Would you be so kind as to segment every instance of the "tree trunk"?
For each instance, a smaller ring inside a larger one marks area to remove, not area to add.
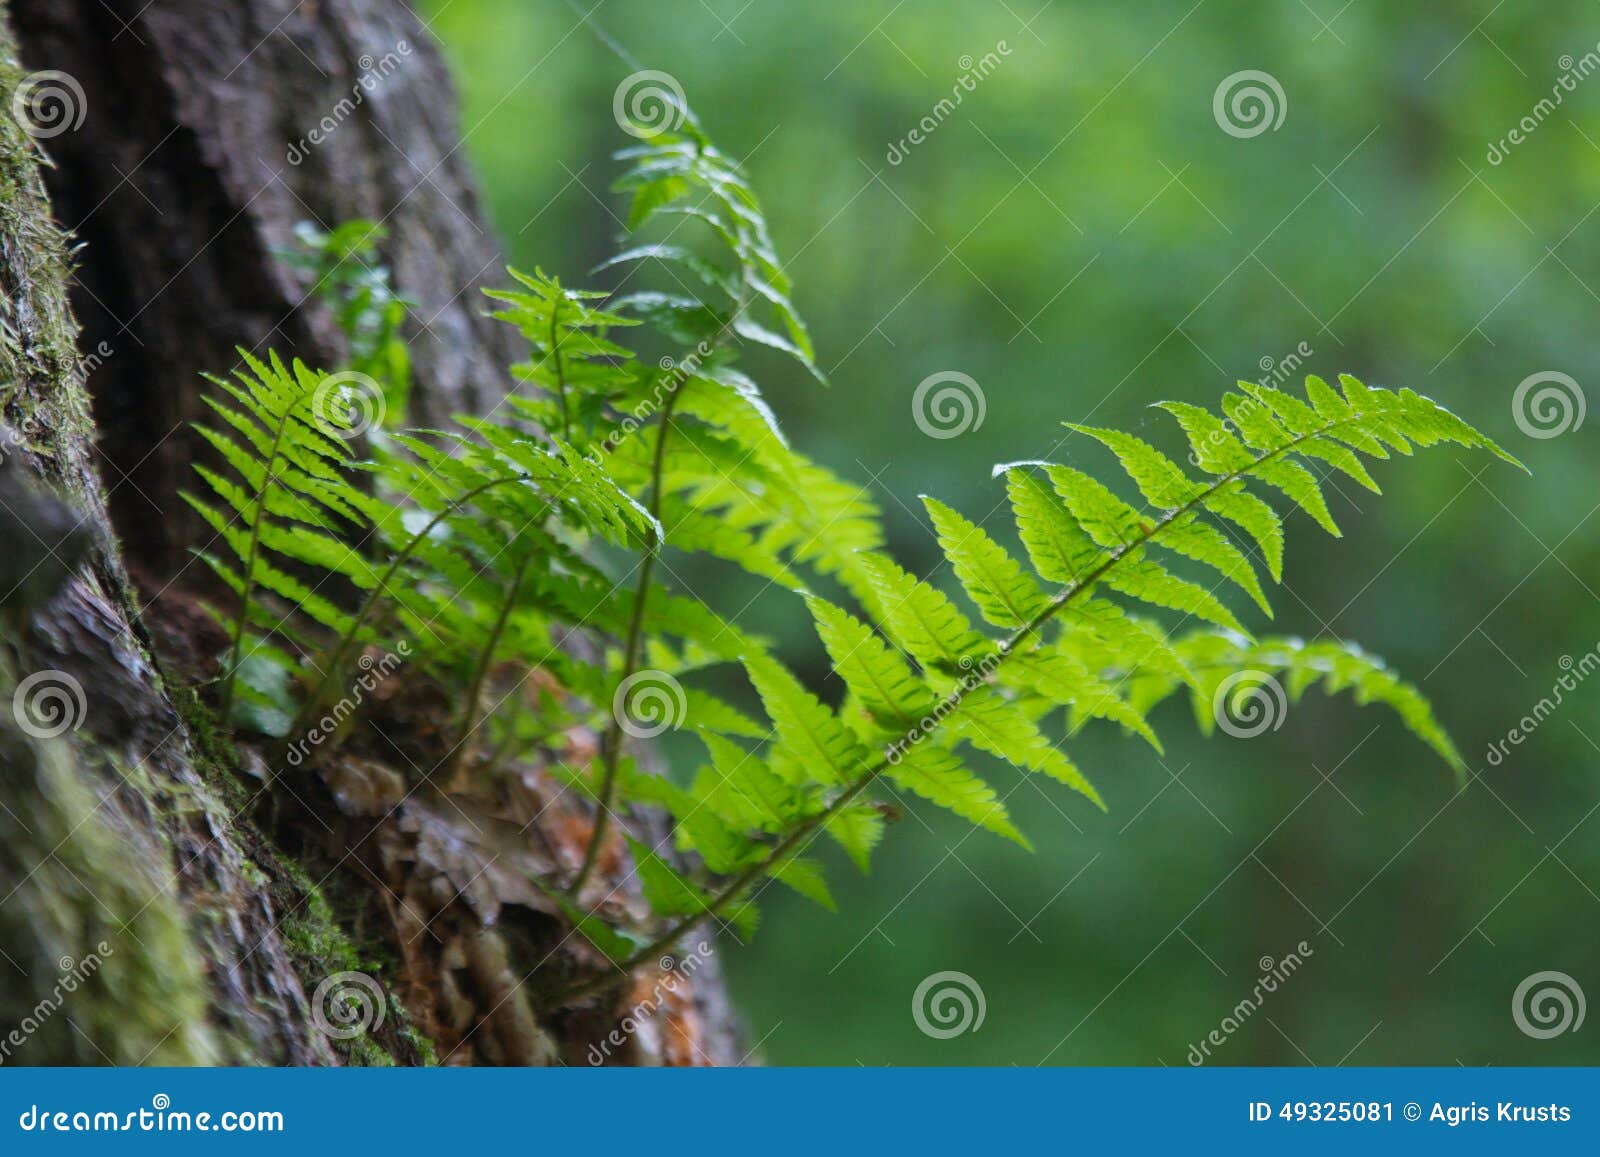
[[[333,366],[344,353],[337,327],[281,256],[297,222],[373,218],[389,230],[383,256],[413,309],[411,422],[428,425],[492,403],[507,390],[514,335],[481,315],[479,286],[501,272],[460,153],[450,86],[436,49],[402,0],[10,0],[11,29],[0,17],[0,105],[11,110],[19,84],[56,85],[67,95],[63,123],[0,116],[0,406],[20,445],[3,447],[0,588],[60,574],[49,602],[0,593],[0,610],[28,626],[0,650],[0,692],[17,707],[0,718],[0,955],[0,1063],[125,1063],[585,1063],[628,1001],[540,1016],[540,993],[602,965],[529,878],[571,875],[593,820],[531,760],[500,786],[449,794],[402,758],[440,694],[397,675],[371,702],[373,738],[317,773],[276,767],[217,732],[190,681],[215,669],[216,640],[195,602],[202,579],[184,553],[200,537],[177,493],[187,486],[203,372],[227,372],[240,346]],[[713,959],[664,999],[661,1011],[606,1057],[632,1063],[737,1063],[737,1029]],[[618,911],[640,906],[614,849],[601,859]],[[43,483],[71,504],[81,523],[63,522]]]

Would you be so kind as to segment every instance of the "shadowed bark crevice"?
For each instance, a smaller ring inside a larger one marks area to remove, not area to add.
[[[0,1017],[17,1022],[55,990],[61,960],[109,947],[102,968],[48,1017],[13,1063],[421,1063],[586,1063],[591,1045],[613,1030],[618,1012],[599,1002],[541,1024],[536,1015],[539,987],[603,965],[527,877],[571,875],[593,820],[543,772],[556,753],[534,753],[501,783],[453,796],[425,782],[407,758],[410,703],[376,720],[394,743],[358,743],[317,771],[270,767],[261,754],[216,732],[193,687],[215,669],[215,649],[184,552],[199,536],[176,492],[188,486],[203,373],[228,371],[237,345],[334,366],[344,353],[340,334],[297,270],[279,258],[299,221],[381,220],[390,235],[382,250],[398,290],[414,301],[412,421],[423,425],[492,406],[507,390],[516,336],[483,316],[479,285],[500,279],[499,258],[462,161],[448,76],[427,34],[399,0],[312,4],[287,0],[9,0],[17,42],[0,22],[4,107],[26,69],[61,69],[81,83],[87,107],[80,127],[43,141],[55,220],[77,232],[70,277],[66,238],[52,221],[35,149],[8,117],[0,127],[0,288],[3,292],[0,408],[23,437],[5,469],[31,493],[48,483],[80,514],[89,559],[35,618],[20,646],[0,649],[0,695],[7,701],[27,676],[48,669],[81,685],[87,707],[77,729],[39,739],[0,709],[0,799],[29,829],[0,831]],[[741,1058],[736,1024],[713,959],[671,1007],[609,1057],[639,1063],[735,1063]],[[354,971],[380,977],[388,1013],[383,1028],[350,1041],[332,1039],[316,997],[325,984]],[[645,914],[620,854],[605,859],[616,913]],[[138,611],[127,571],[142,576],[146,605]],[[399,674],[395,694],[429,694]],[[309,133],[333,117],[320,145]]]

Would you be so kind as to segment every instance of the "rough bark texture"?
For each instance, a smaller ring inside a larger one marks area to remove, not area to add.
[[[82,84],[88,112],[81,127],[51,140],[51,188],[58,219],[85,247],[74,300],[88,351],[108,345],[91,379],[115,516],[121,521],[165,519],[130,547],[138,561],[172,568],[193,536],[169,500],[187,480],[187,442],[168,433],[200,415],[193,384],[197,371],[220,372],[235,362],[234,347],[293,349],[313,363],[331,364],[342,351],[332,320],[306,300],[305,278],[275,258],[301,220],[329,225],[360,216],[381,222],[390,232],[383,256],[417,304],[413,354],[420,384],[415,419],[434,424],[500,397],[514,349],[509,332],[482,317],[481,285],[501,275],[496,246],[479,219],[477,199],[460,153],[453,95],[445,67],[407,5],[395,0],[251,0],[218,4],[213,0],[16,0],[12,7],[27,64],[66,71]]]
[[[175,492],[186,485],[202,371],[227,370],[239,345],[333,365],[341,354],[339,333],[275,251],[290,244],[295,222],[372,217],[390,229],[384,257],[415,310],[413,420],[429,423],[497,400],[517,352],[504,330],[481,318],[478,288],[500,265],[459,153],[449,81],[432,43],[400,0],[154,0],[10,0],[15,36],[0,21],[0,104],[30,69],[61,69],[80,83],[87,109],[81,126],[44,141],[54,225],[34,146],[9,117],[0,119],[0,408],[22,444],[6,448],[0,493],[26,512],[45,484],[71,501],[83,524],[56,541],[65,565],[73,545],[90,555],[10,648],[0,648],[0,692],[8,702],[25,677],[50,670],[85,689],[81,726],[46,739],[0,710],[0,968],[0,1034],[25,1021],[24,1042],[0,1056],[14,1062],[418,1063],[584,1063],[630,999],[540,1018],[539,993],[600,964],[529,879],[572,872],[591,824],[532,759],[494,787],[448,793],[421,776],[437,739],[417,728],[442,693],[396,676],[374,700],[371,732],[330,768],[294,773],[214,734],[188,682],[213,671],[218,640],[196,608],[182,554],[192,532]],[[732,1063],[740,1059],[736,1026],[713,958],[663,1000],[663,1012],[607,1057],[637,1063]],[[384,1023],[352,1038],[326,1031],[350,972],[378,978]],[[614,847],[603,859],[596,900],[626,873]],[[48,562],[28,530],[0,548]],[[619,885],[609,904],[638,912],[638,895]],[[80,242],[69,308],[68,233]],[[319,145],[308,134],[327,117],[333,127]],[[126,573],[141,577],[143,607]]]

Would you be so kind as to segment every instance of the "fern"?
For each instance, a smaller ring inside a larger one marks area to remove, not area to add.
[[[1159,702],[1186,691],[1204,732],[1241,677],[1280,680],[1291,700],[1313,685],[1387,706],[1458,774],[1462,761],[1422,695],[1351,643],[1251,637],[1230,601],[1273,613],[1261,573],[1281,581],[1286,508],[1337,534],[1321,481],[1331,471],[1377,491],[1366,462],[1445,442],[1515,460],[1447,409],[1415,393],[1307,378],[1304,397],[1244,382],[1214,410],[1165,402],[1199,476],[1147,441],[1113,429],[1069,425],[1114,458],[1125,485],[1058,462],[1001,464],[1021,555],[949,505],[923,500],[963,604],[886,555],[878,512],[864,491],[792,450],[758,384],[735,363],[749,343],[773,349],[822,378],[759,204],[740,170],[688,116],[682,130],[621,154],[632,204],[623,252],[601,268],[663,270],[672,287],[608,295],[513,271],[516,287],[489,295],[531,350],[513,375],[527,386],[496,417],[385,435],[355,462],[336,405],[324,415],[328,377],[273,358],[217,385],[216,424],[201,431],[227,469],[199,468],[211,498],[190,498],[219,541],[203,554],[234,601],[219,701],[230,722],[280,735],[312,719],[380,628],[415,641],[421,675],[449,687],[460,706],[449,751],[434,769],[456,782],[493,775],[525,750],[574,723],[602,733],[597,756],[564,774],[596,803],[595,828],[575,878],[538,882],[618,969],[559,995],[568,1002],[609,984],[704,920],[754,932],[758,893],[769,879],[832,908],[822,869],[803,853],[826,834],[865,872],[894,809],[871,790],[886,783],[1026,847],[1025,823],[969,765],[970,751],[1005,761],[1106,805],[1064,743],[1097,719],[1162,749],[1150,716]],[[800,592],[844,693],[833,707],[736,623],[657,580],[664,551],[704,554]],[[585,887],[614,821],[640,806],[667,812],[681,862],[629,836],[627,850],[657,922],[647,929],[610,927],[585,906]],[[623,698],[649,680],[668,707],[660,721],[696,735],[707,758],[687,776],[645,774],[626,753],[631,716]],[[695,683],[715,665],[742,670],[766,719],[757,719]],[[654,359],[619,339],[633,329],[680,352]],[[684,223],[705,231],[698,248],[675,238]]]
[[[350,632],[355,623],[337,603],[295,573],[300,566],[327,573],[356,587],[370,587],[375,582],[371,566],[337,536],[364,526],[371,511],[367,498],[349,481],[350,450],[341,437],[351,422],[329,380],[296,361],[291,370],[274,354],[264,363],[240,349],[245,368],[230,379],[211,378],[222,397],[205,398],[221,425],[196,427],[226,466],[221,471],[197,464],[196,472],[214,497],[210,501],[185,493],[183,497],[214,532],[212,543],[198,554],[239,602],[236,612],[217,616],[229,635],[229,649],[222,665],[220,700],[223,717],[231,717],[236,701],[269,732],[286,704],[286,681],[300,665],[284,644],[294,633],[285,629],[299,615],[338,635]]]
[[[295,227],[296,246],[280,251],[280,257],[312,278],[311,293],[327,304],[350,345],[349,369],[372,378],[379,386],[384,400],[386,421],[402,423],[411,384],[410,353],[400,330],[411,302],[393,289],[388,268],[379,262],[377,248],[387,235],[382,225],[356,218],[325,232],[306,221]]]

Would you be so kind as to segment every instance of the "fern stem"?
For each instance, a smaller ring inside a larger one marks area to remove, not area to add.
[[[558,324],[560,299],[559,292],[552,302],[550,322],[550,340],[551,354],[554,364],[554,373],[562,414],[563,438],[570,445],[572,441],[571,416],[569,407],[568,392],[561,357]]]
[[[256,566],[260,551],[260,533],[267,517],[267,495],[276,478],[275,469],[278,462],[282,442],[295,406],[291,406],[283,412],[275,427],[270,451],[267,457],[261,484],[257,489],[254,501],[256,505],[255,517],[251,519],[249,544],[245,559],[239,610],[235,618],[220,703],[220,716],[224,727],[228,723],[234,699],[239,665],[243,662],[243,642],[247,626]]]
[[[483,689],[493,662],[493,657],[518,598],[524,579],[537,551],[529,548],[517,568],[480,656],[470,684],[462,725],[450,754],[450,782],[457,782],[462,772],[469,752],[472,733],[478,725]]]
[[[359,642],[360,633],[398,572],[420,546],[444,520],[473,499],[493,488],[510,483],[528,481],[528,475],[511,475],[497,478],[472,487],[446,506],[418,531],[394,557],[359,609],[348,631],[344,634],[325,667],[322,677],[313,691],[309,693],[289,729],[288,734],[293,735],[302,732],[319,707],[335,677],[349,659],[351,652]]]
[[[594,870],[604,840],[608,833],[617,790],[617,774],[625,739],[619,708],[613,702],[612,716],[602,743],[603,763],[595,824],[581,865],[569,889],[569,896],[576,898]],[[663,543],[657,538],[650,545],[642,562],[624,650],[624,661],[619,686],[635,673],[643,640],[643,622],[656,560]],[[671,426],[671,416],[685,383],[681,379],[668,396],[662,408],[651,470],[649,511],[659,525],[661,507],[666,444]]]
[[[808,836],[836,816],[892,765],[886,755],[848,784],[826,809],[801,821],[773,847],[767,856],[738,873],[698,914],[682,917],[662,934],[617,966],[618,971],[579,983],[553,996],[550,1007],[557,1008],[605,991],[626,981],[634,969],[675,944],[685,933],[725,911],[739,895],[792,853]],[[1089,590],[1123,559],[1225,487],[1308,440],[1322,436],[1358,420],[1352,416],[1300,435],[1254,459],[1249,465],[1221,476],[1196,496],[1143,530],[1137,539],[1115,551],[1085,577],[1059,590],[1039,612],[996,645],[997,659],[984,679],[961,683],[947,697],[940,721],[949,718],[972,692],[989,681],[1001,663],[1080,595]]]

